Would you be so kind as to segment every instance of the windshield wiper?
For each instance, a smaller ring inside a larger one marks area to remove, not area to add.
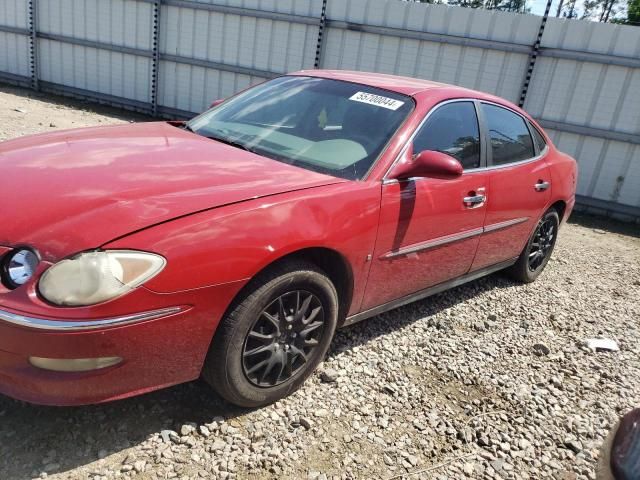
[[[256,153],[253,149],[242,143],[234,140],[223,137],[212,135],[204,135],[206,138],[223,143],[233,146],[252,153]]]
[[[184,129],[191,132],[209,139],[230,145],[252,153],[256,153],[256,151],[250,147],[240,142],[225,137],[213,135],[209,135],[201,133],[195,130],[187,124],[185,124],[181,127]]]

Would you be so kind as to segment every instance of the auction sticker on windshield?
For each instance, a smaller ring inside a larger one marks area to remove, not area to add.
[[[368,104],[385,108],[392,110],[396,110],[404,104],[404,102],[390,98],[382,96],[364,92],[358,92],[351,96],[350,100],[356,101]]]

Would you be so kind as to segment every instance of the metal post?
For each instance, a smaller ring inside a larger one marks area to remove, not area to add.
[[[323,42],[323,35],[326,24],[326,16],[327,0],[323,0],[320,19],[318,34],[315,60],[314,64],[314,68],[320,68],[321,55]]]
[[[530,82],[535,65],[537,56],[539,52],[541,41],[551,6],[553,0],[547,0],[545,11],[540,24],[537,38],[532,48],[529,58],[529,62],[518,105],[522,108],[524,105]]]
[[[153,56],[152,59],[151,82],[151,99],[152,115],[157,117],[158,109],[158,87],[159,65],[159,26],[161,7],[161,0],[155,0],[153,6],[152,35],[152,52]]]
[[[38,60],[37,47],[37,0],[28,0],[28,18],[29,40],[30,73],[31,77],[31,88],[36,91],[39,90]]]

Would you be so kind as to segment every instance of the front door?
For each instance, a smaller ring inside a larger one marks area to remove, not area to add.
[[[544,157],[544,145],[539,146],[533,142],[528,122],[521,116],[510,110],[493,104],[481,103],[481,109],[487,129],[491,147],[487,151],[488,175],[485,232],[480,241],[472,269],[477,270],[504,261],[510,260],[519,256],[550,199],[550,172]]]
[[[413,139],[413,152],[417,153],[424,150],[437,150],[457,158],[468,172],[453,180],[421,178],[404,181],[385,181],[382,186],[381,209],[378,234],[369,277],[361,310],[366,310],[465,274],[472,265],[485,219],[485,202],[486,172],[475,170],[481,166],[481,144],[475,104],[469,100],[444,103],[432,111]]]

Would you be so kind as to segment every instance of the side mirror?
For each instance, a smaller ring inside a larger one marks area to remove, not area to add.
[[[211,103],[209,108],[211,108],[215,107],[224,102],[225,99],[217,99]]]
[[[412,150],[411,146],[407,152],[404,159],[395,165],[390,173],[389,178],[401,180],[416,177],[427,177],[443,179],[453,179],[461,176],[463,172],[463,168],[459,161],[448,155],[437,151],[425,150],[414,156]]]

